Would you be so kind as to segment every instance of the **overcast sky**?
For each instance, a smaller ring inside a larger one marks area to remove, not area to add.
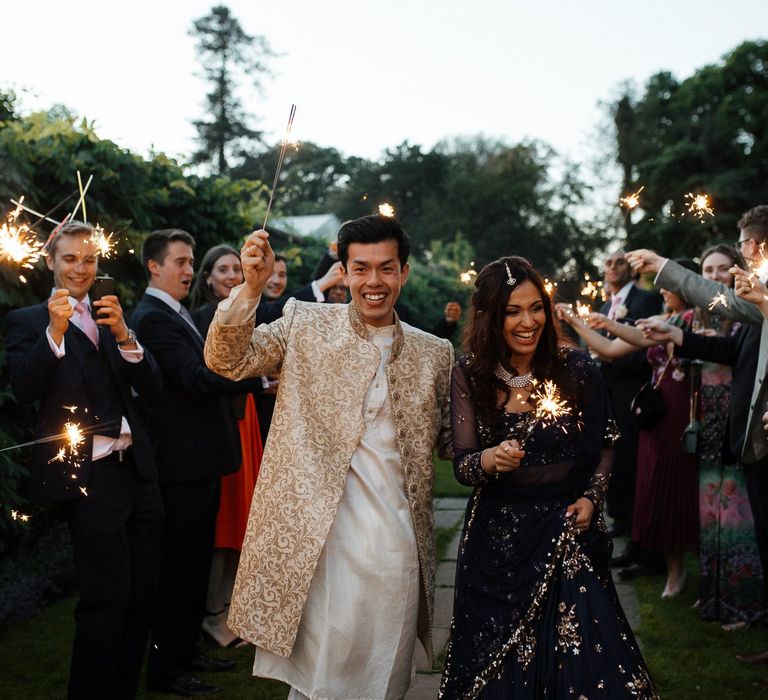
[[[585,157],[600,118],[599,101],[610,99],[620,82],[631,79],[642,85],[649,76],[663,68],[684,79],[702,65],[713,63],[744,40],[761,38],[768,29],[768,0],[647,0],[643,2],[531,0],[476,0],[470,3],[451,0],[395,0],[373,3],[362,0],[271,2],[234,0],[228,5],[248,33],[264,35],[281,56],[273,60],[274,77],[266,81],[264,97],[250,95],[246,107],[261,118],[258,126],[275,136],[282,132],[291,102],[297,103],[296,137],[341,149],[345,154],[374,157],[405,140],[429,147],[444,137],[481,133],[514,142],[526,138],[540,138],[571,158]],[[143,155],[153,148],[183,158],[193,149],[193,118],[200,116],[206,87],[198,76],[193,39],[187,34],[193,20],[207,13],[213,3],[200,0],[136,0],[118,3],[107,0],[0,0],[4,30],[0,85],[31,90],[23,96],[23,106],[31,110],[62,102],[95,123],[98,134]]]

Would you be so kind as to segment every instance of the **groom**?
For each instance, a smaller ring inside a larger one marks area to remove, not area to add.
[[[210,368],[231,379],[281,373],[274,418],[253,501],[228,623],[238,635],[256,645],[254,675],[280,679],[293,687],[291,697],[403,697],[409,686],[417,634],[431,658],[435,558],[432,498],[434,447],[447,448],[449,437],[448,393],[453,354],[450,343],[401,323],[392,309],[408,276],[409,237],[396,220],[376,215],[344,223],[337,237],[343,280],[353,296],[349,305],[310,304],[290,300],[281,319],[254,329],[254,316],[275,258],[264,230],[251,234],[241,253],[246,283],[220,304],[206,340],[205,358]]]

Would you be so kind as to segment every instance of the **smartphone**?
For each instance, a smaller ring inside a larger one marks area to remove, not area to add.
[[[98,318],[98,308],[93,305],[94,302],[107,295],[114,295],[116,291],[116,279],[106,276],[101,277],[96,277],[93,285],[90,291],[91,305],[91,315],[94,320]]]

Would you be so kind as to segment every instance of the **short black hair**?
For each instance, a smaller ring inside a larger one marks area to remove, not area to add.
[[[183,230],[174,228],[153,231],[144,241],[142,245],[142,262],[148,279],[152,279],[148,264],[152,259],[162,265],[167,254],[167,250],[170,243],[180,241],[187,244],[194,250],[195,246],[195,241],[191,234]]]
[[[407,233],[395,218],[376,214],[348,221],[343,223],[338,233],[338,255],[343,267],[347,267],[349,245],[353,243],[361,243],[366,244],[392,240],[396,242],[398,249],[398,256],[401,267],[406,265],[410,252],[410,240]]]
[[[275,254],[275,263],[282,261],[282,262],[286,263],[286,267],[287,266],[288,260],[286,256],[282,254],[276,253]]]

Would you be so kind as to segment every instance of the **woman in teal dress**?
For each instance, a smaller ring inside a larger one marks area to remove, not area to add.
[[[723,458],[724,439],[730,404],[731,384],[731,367],[705,362],[701,365],[701,388],[699,406],[702,427],[700,439],[699,464],[700,494],[700,562],[699,603],[700,615],[705,620],[718,622],[730,628],[740,627],[764,616],[762,588],[762,571],[754,533],[754,525],[742,468],[732,456],[728,459]],[[727,270],[735,264],[744,266],[737,252],[723,244],[706,249],[702,255],[702,276],[732,286],[733,278]],[[697,321],[707,334],[732,335],[737,332],[740,323],[729,321],[700,308],[697,312]]]

